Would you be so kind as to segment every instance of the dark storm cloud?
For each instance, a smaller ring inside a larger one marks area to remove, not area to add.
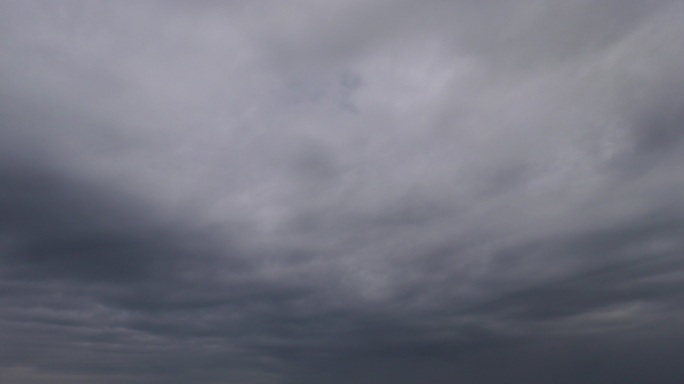
[[[46,3],[3,2],[0,9],[0,381],[16,383],[225,383],[523,382],[528,383],[679,382],[684,376],[680,366],[684,293],[684,184],[683,95],[682,6],[675,1],[474,2],[214,2],[81,3],[66,0]]]

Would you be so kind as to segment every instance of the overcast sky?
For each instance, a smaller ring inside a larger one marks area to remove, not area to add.
[[[527,384],[684,383],[684,5],[679,0],[476,0],[36,1],[0,0],[0,382],[11,384],[207,384],[522,383]]]

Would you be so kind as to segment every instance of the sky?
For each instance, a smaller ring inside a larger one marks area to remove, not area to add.
[[[136,1],[0,0],[0,382],[18,384],[171,384],[558,383],[684,383],[684,22],[684,3],[677,0],[449,0]]]

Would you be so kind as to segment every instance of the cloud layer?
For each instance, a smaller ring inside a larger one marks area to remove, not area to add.
[[[684,75],[684,7],[676,1],[476,1],[180,2],[59,2],[4,1],[0,11],[0,381],[16,383],[414,383],[529,383],[680,382],[684,377],[681,323],[684,319]]]

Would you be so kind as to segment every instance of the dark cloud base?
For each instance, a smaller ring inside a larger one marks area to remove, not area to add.
[[[250,4],[151,2],[146,5],[82,4],[64,0],[48,4],[7,2],[0,5],[0,368],[2,383],[418,383],[684,383],[684,202],[684,118],[682,102],[684,51],[672,44],[681,40],[682,6],[670,1],[578,2],[564,5],[527,1],[499,7],[468,1],[414,5],[404,1],[300,6],[261,2]]]

